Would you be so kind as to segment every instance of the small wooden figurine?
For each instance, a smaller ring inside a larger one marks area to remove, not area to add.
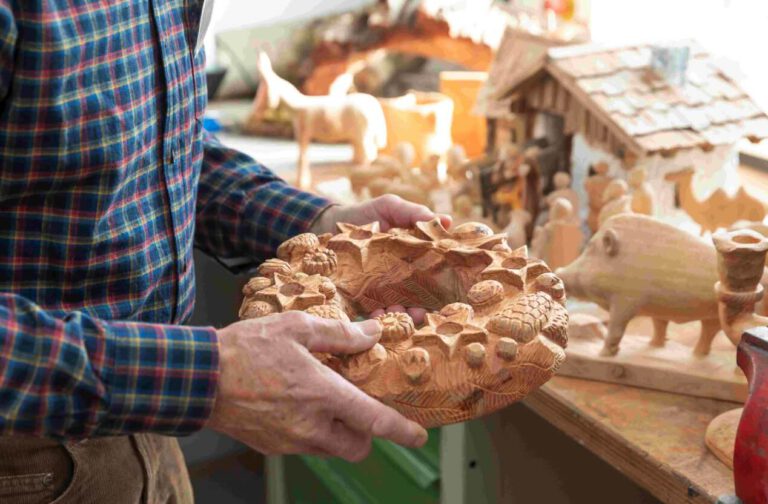
[[[656,207],[655,196],[649,183],[646,182],[646,170],[642,167],[636,167],[628,174],[628,182],[632,197],[631,204],[631,212],[652,216],[656,214]]]
[[[379,155],[370,165],[357,165],[351,168],[349,178],[353,191],[358,194],[373,181],[379,179],[386,179],[393,180],[405,178],[410,174],[413,164],[415,156],[414,148],[410,143],[402,142],[395,147],[394,156],[386,155]]]
[[[574,219],[574,210],[569,200],[564,198],[558,198],[550,205],[549,220],[544,226],[537,227],[534,233],[530,252],[532,256],[542,259],[554,269],[566,266],[575,260],[581,254],[584,238],[580,223]]]
[[[381,177],[371,182],[368,186],[370,196],[374,198],[386,194],[392,194],[400,197],[407,201],[427,206],[431,208],[433,205],[428,192],[423,187],[416,183],[407,183],[400,179],[393,180],[386,177]]]
[[[276,108],[282,101],[293,111],[294,134],[299,146],[298,177],[297,183],[299,187],[308,188],[311,182],[311,176],[307,151],[311,140],[320,140],[328,142],[350,142],[354,150],[354,162],[358,164],[368,164],[376,158],[379,150],[387,145],[387,129],[383,111],[379,101],[371,95],[356,93],[345,95],[308,96],[303,94],[293,85],[276,74],[266,53],[259,53],[257,66],[262,79],[261,85],[266,91],[257,93],[257,101],[266,101],[269,107]]]
[[[602,227],[608,219],[616,215],[627,213],[632,213],[632,198],[628,193],[628,186],[626,182],[622,180],[613,180],[607,186],[604,192],[603,199],[603,205],[600,211],[598,219],[598,227]]]
[[[579,221],[580,211],[580,202],[578,194],[571,186],[571,175],[565,172],[557,172],[553,177],[554,190],[549,194],[547,196],[545,200],[547,205],[551,208],[555,200],[559,198],[564,198],[568,200],[572,208],[572,215],[574,220]]]
[[[589,211],[587,221],[590,229],[594,234],[599,226],[599,216],[603,203],[604,191],[613,178],[607,175],[609,167],[606,162],[598,162],[593,167],[595,174],[588,177],[584,184],[588,199]]]
[[[691,167],[681,171],[669,174],[664,178],[676,184],[678,190],[680,205],[693,220],[701,226],[702,233],[713,232],[721,228],[728,228],[740,220],[753,221],[762,221],[766,215],[765,205],[758,199],[750,195],[744,188],[740,187],[735,195],[729,195],[721,188],[716,189],[706,200],[702,201],[697,198],[693,191],[693,181],[694,171]]]
[[[464,148],[460,145],[454,145],[446,152],[446,168],[448,176],[452,179],[458,182],[464,182],[467,178],[468,160]]]
[[[511,250],[504,235],[495,235],[485,224],[467,223],[448,231],[436,220],[418,223],[414,229],[394,229],[384,234],[377,224],[358,226],[339,224],[339,235],[302,234],[284,242],[277,251],[278,258],[265,262],[244,289],[245,298],[240,313],[244,319],[290,310],[302,310],[319,317],[350,320],[390,305],[417,306],[428,310],[424,327],[416,327],[408,314],[397,313],[378,316],[383,330],[380,342],[368,351],[352,356],[318,356],[322,361],[370,395],[427,427],[464,421],[496,410],[522,398],[548,380],[564,360],[568,322],[563,284],[542,261],[527,258],[525,249]]]
[[[509,222],[502,232],[506,234],[509,245],[513,248],[518,248],[526,245],[528,240],[526,230],[531,222],[532,218],[529,212],[523,209],[514,209],[509,212]]]

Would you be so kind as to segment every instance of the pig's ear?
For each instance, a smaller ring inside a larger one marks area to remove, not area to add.
[[[607,255],[610,257],[616,256],[619,252],[619,242],[618,237],[615,231],[611,229],[608,229],[603,232],[602,243]]]

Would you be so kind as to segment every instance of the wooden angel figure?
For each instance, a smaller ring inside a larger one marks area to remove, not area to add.
[[[532,223],[532,217],[530,213],[524,209],[519,208],[515,209],[512,209],[509,214],[509,222],[502,232],[507,235],[507,241],[510,247],[514,249],[521,247],[527,244],[527,227]]]
[[[614,180],[609,183],[604,192],[603,199],[603,204],[598,219],[598,228],[602,227],[605,222],[613,216],[625,213],[633,213],[631,206],[632,204],[632,198],[628,193],[628,186],[626,182],[622,180]]]
[[[587,221],[590,229],[594,234],[598,228],[600,210],[603,205],[603,194],[606,188],[613,178],[607,175],[609,167],[606,162],[598,162],[593,167],[595,174],[588,177],[585,183],[585,188],[588,198],[589,211]]]
[[[551,208],[555,200],[559,198],[565,198],[570,202],[573,209],[573,217],[575,221],[579,220],[580,201],[577,193],[571,186],[572,180],[570,174],[563,172],[557,172],[554,175],[552,180],[555,188],[545,199],[547,206]]]
[[[578,221],[574,219],[574,210],[569,200],[561,197],[554,200],[550,206],[549,219],[547,223],[536,228],[531,244],[530,252],[532,257],[536,257],[546,262],[554,269],[568,265],[580,255],[583,246],[584,236]]]
[[[646,170],[642,167],[636,167],[629,173],[628,182],[632,197],[631,208],[633,212],[647,215],[654,216],[656,211],[656,204],[655,195],[649,183],[646,182]]]
[[[257,67],[262,80],[256,100],[267,103],[270,108],[276,108],[283,102],[293,113],[294,135],[299,146],[297,185],[303,188],[310,187],[311,177],[307,152],[310,141],[317,140],[328,142],[347,142],[352,145],[354,152],[354,164],[369,164],[377,157],[378,151],[387,145],[387,130],[384,113],[378,100],[370,95],[359,93],[340,95],[308,96],[303,94],[293,85],[276,74],[266,53],[259,52]]]

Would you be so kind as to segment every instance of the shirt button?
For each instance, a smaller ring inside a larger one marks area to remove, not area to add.
[[[46,487],[50,487],[53,483],[54,478],[52,473],[48,473],[43,476],[42,480],[42,484]]]

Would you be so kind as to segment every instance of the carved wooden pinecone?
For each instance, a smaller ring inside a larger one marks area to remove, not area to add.
[[[505,308],[499,315],[492,317],[486,326],[487,329],[502,336],[509,337],[521,343],[526,343],[531,341],[538,335],[542,328],[548,321],[548,317],[553,305],[552,299],[547,293],[535,293],[520,297],[509,307]]]
[[[338,307],[334,305],[317,305],[309,308],[305,311],[308,313],[315,316],[327,319],[340,320],[346,322],[350,322],[350,320],[346,313]]]

